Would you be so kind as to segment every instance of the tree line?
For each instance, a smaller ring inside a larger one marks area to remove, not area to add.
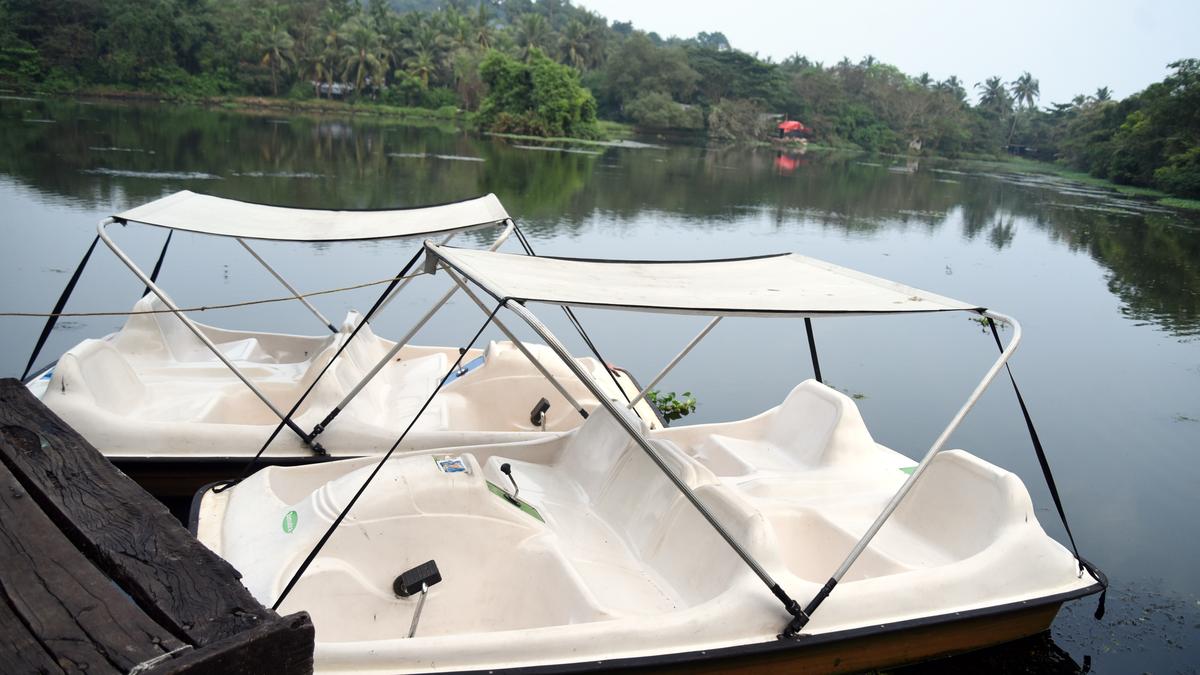
[[[879,152],[960,155],[1013,152],[1062,163],[1119,183],[1152,187],[1183,196],[1200,196],[1200,60],[1190,59],[1171,64],[1171,76],[1119,102],[1104,88],[1071,101],[1039,107],[1039,82],[1028,72],[1009,80],[999,75],[971,85],[953,76],[937,82],[927,74],[912,76],[872,57],[827,64],[798,55],[776,62],[734,48],[720,31],[681,39],[638,30],[629,22],[613,22],[564,0],[53,0],[0,0],[0,79],[12,86],[76,92],[100,87],[146,90],[172,96],[264,95],[297,98],[333,97],[403,106],[477,111],[480,124],[487,129],[542,135],[595,136],[597,118],[628,122],[645,129],[734,140],[768,138],[778,114],[804,121],[820,144]]]

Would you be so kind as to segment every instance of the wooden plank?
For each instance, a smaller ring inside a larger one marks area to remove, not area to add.
[[[42,654],[49,653],[63,670],[96,673],[124,673],[140,662],[181,646],[181,642],[143,613],[69,542],[42,512],[7,468],[0,465],[0,588],[8,604],[40,645]]]
[[[6,670],[16,673],[33,673],[58,675],[63,672],[43,646],[30,632],[28,628],[20,619],[6,600],[0,598],[0,662]]]
[[[266,672],[276,675],[310,675],[313,671],[313,656],[314,628],[308,613],[300,612],[258,626],[238,635],[200,649],[185,652],[155,667],[146,675],[255,675]]]
[[[103,456],[13,378],[0,380],[0,457],[43,510],[72,543],[133,598],[149,616],[196,647],[211,644],[273,620],[277,615],[260,605],[239,581],[240,573],[189,535],[161,504],[117,470]]]

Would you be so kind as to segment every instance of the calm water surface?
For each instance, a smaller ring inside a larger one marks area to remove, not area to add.
[[[1107,618],[1094,622],[1094,599],[1066,607],[1048,636],[918,669],[922,672],[1195,672],[1200,651],[1200,218],[1069,183],[963,165],[756,149],[528,147],[439,127],[390,125],[376,121],[253,117],[215,111],[0,98],[1,311],[48,311],[104,216],[184,188],[244,200],[313,207],[378,208],[442,202],[494,191],[517,219],[540,254],[641,258],[708,258],[795,251],[996,309],[1021,319],[1027,336],[1012,365],[1045,443],[1081,550],[1111,576]],[[825,379],[855,397],[877,440],[915,458],[921,456],[996,356],[990,335],[962,316],[825,319],[814,324]],[[728,319],[664,382],[663,389],[696,393],[698,422],[742,418],[774,405],[811,370],[800,320]],[[235,243],[182,234],[174,239],[160,280],[184,306],[280,296],[274,281]],[[304,291],[336,287],[392,276],[415,251],[411,241],[333,245],[261,244],[258,251]],[[1063,538],[1010,388],[999,380],[950,442],[1020,474],[1029,487],[1046,531]],[[578,313],[605,357],[648,380],[706,320],[592,310]],[[143,288],[101,246],[67,310],[127,310]],[[206,313],[201,320],[223,326],[317,334],[320,326],[300,307],[282,304]],[[0,375],[19,376],[42,324],[39,320],[0,317]],[[463,344],[483,318],[474,306],[459,298],[421,333],[423,343]],[[399,336],[446,279],[423,279],[375,323],[378,332]],[[49,360],[83,338],[118,329],[121,318],[63,319],[40,360]],[[114,231],[127,250],[149,269],[166,233],[137,225]],[[331,318],[370,305],[374,293],[366,289],[314,300]],[[578,355],[586,352],[557,311],[539,312]],[[490,236],[482,233],[458,240],[475,246]]]

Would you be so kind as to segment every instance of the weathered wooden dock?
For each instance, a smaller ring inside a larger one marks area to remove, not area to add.
[[[13,379],[0,380],[0,670],[6,672],[87,673],[312,673],[314,629],[306,612],[283,617],[259,604],[242,585],[237,571],[193,538],[166,508],[109,463],[101,454]]]

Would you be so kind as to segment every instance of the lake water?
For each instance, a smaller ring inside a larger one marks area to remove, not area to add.
[[[1023,323],[1026,340],[1011,362],[1049,455],[1079,546],[1112,580],[1106,619],[1093,622],[1094,598],[1064,608],[1050,636],[921,668],[917,672],[1195,672],[1200,654],[1200,218],[1060,180],[1010,174],[967,164],[739,148],[649,147],[548,147],[468,134],[449,127],[390,124],[381,121],[250,116],[222,111],[39,100],[0,97],[0,275],[4,290],[0,311],[49,311],[105,215],[183,189],[260,202],[327,208],[381,208],[436,203],[494,191],[542,254],[656,259],[729,257],[795,251],[1012,314]],[[825,381],[854,396],[877,440],[914,458],[922,455],[996,356],[992,337],[962,315],[822,319],[813,323]],[[662,390],[693,391],[700,404],[691,421],[737,420],[776,404],[811,371],[803,323],[792,319],[727,319],[663,382]],[[159,280],[182,305],[208,305],[282,295],[275,282],[234,242],[176,235]],[[950,442],[1018,473],[1029,487],[1046,531],[1064,539],[1010,386],[999,379]],[[330,245],[260,244],[256,250],[306,292],[392,276],[415,251],[413,241]],[[577,313],[605,357],[647,381],[703,326],[705,319],[587,310]],[[100,246],[67,311],[125,311],[143,288]],[[200,314],[207,324],[317,334],[321,327],[294,303]],[[37,319],[0,317],[0,375],[19,376],[43,323]],[[475,307],[458,298],[421,333],[418,342],[462,345],[483,319]],[[447,279],[422,279],[374,323],[378,333],[398,337]],[[116,330],[122,318],[64,318],[38,362],[48,361],[80,340]],[[151,268],[166,234],[160,230],[134,225],[113,232],[143,266]],[[371,305],[376,288],[315,298],[330,318]],[[577,355],[587,353],[558,310],[538,312]],[[475,246],[491,238],[482,232],[457,241]]]

